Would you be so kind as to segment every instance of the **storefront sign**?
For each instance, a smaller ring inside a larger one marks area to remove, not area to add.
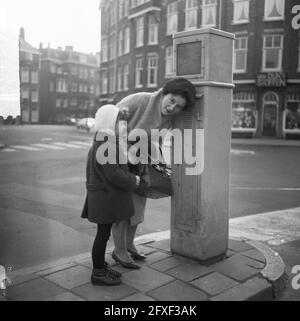
[[[275,72],[274,73],[271,72],[267,73],[257,74],[257,86],[260,87],[285,87],[286,85],[286,75],[285,73]]]

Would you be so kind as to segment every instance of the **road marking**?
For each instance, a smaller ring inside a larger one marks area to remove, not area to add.
[[[90,142],[91,143],[79,141],[71,141],[68,143],[74,144],[81,145],[89,147],[93,146],[92,145],[92,143]]]
[[[254,155],[257,154],[253,151],[247,150],[241,150],[231,149],[231,154],[238,155]]]
[[[52,141],[54,139],[50,138],[44,137],[46,138],[42,138],[41,141]]]
[[[300,188],[292,188],[285,187],[285,188],[267,187],[233,187],[234,189],[239,190],[250,190],[267,191],[300,191]]]
[[[25,146],[16,145],[12,146],[10,146],[14,149],[19,149],[29,151],[42,151],[42,149],[34,147],[29,146]]]
[[[82,149],[83,147],[84,146],[80,146],[68,143],[53,143],[53,145],[55,145],[65,147],[78,149]]]
[[[9,148],[5,148],[4,150],[3,148],[3,152],[16,152],[17,150]]]
[[[65,150],[65,148],[57,146],[55,146],[48,144],[43,144],[37,143],[39,144],[31,144],[31,146],[34,146],[48,149],[57,150]]]

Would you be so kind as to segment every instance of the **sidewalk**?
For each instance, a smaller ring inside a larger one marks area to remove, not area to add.
[[[292,140],[273,138],[232,138],[231,140],[231,144],[234,145],[245,145],[266,146],[278,146],[295,147],[299,146],[300,148],[300,139],[298,140]]]
[[[229,249],[226,257],[223,261],[209,265],[202,265],[194,261],[170,253],[169,231],[142,236],[137,239],[138,248],[148,255],[140,270],[128,270],[113,261],[110,254],[113,249],[108,249],[107,261],[114,269],[123,273],[122,278],[123,283],[119,286],[110,287],[106,286],[93,286],[90,282],[92,267],[91,257],[89,253],[28,269],[11,272],[8,276],[11,281],[11,286],[7,288],[5,300],[10,301],[27,300],[36,301],[208,301],[221,301],[270,300],[279,296],[285,286],[286,281],[285,266],[278,254],[262,243],[233,239],[229,239]]]

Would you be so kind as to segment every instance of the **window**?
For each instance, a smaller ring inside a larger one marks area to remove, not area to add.
[[[249,0],[234,0],[234,16],[233,23],[245,23],[249,22]]]
[[[56,101],[56,108],[58,108],[62,107],[62,99],[61,98],[57,98]]]
[[[115,58],[116,56],[116,45],[115,34],[112,34],[110,38],[110,58],[111,60]]]
[[[95,102],[94,99],[90,99],[89,103],[90,107],[94,107],[95,106]]]
[[[72,98],[70,103],[71,105],[71,106],[75,107],[73,106],[77,106],[77,99],[76,98]]]
[[[34,102],[38,102],[38,90],[36,89],[32,89],[31,92],[31,101]]]
[[[282,62],[283,40],[283,36],[281,35],[266,35],[265,37],[264,35],[263,56],[263,68],[262,66],[263,71],[280,71],[282,68]]]
[[[29,68],[27,67],[22,67],[21,72],[21,82],[28,83],[29,81]]]
[[[149,38],[148,42],[150,45],[157,44],[158,42],[158,24],[154,15],[151,15],[149,18]]]
[[[255,94],[251,92],[236,92],[233,94],[232,117],[232,126],[233,130],[246,130],[255,131],[256,127],[256,113]]]
[[[102,39],[102,48],[101,53],[102,59],[101,57],[102,62],[107,62],[108,58],[108,48],[107,39]]]
[[[279,20],[284,19],[284,12],[285,0],[265,0],[264,17],[265,20]]]
[[[167,34],[169,35],[174,33],[177,32],[178,22],[178,15],[177,6],[177,2],[173,2],[167,5]]]
[[[129,12],[129,0],[125,0],[124,3],[124,16],[127,17]]]
[[[129,66],[127,63],[125,66],[124,64],[123,77],[123,88],[124,90],[128,90],[129,88]]]
[[[119,0],[119,13],[118,11],[119,15],[119,20],[121,20],[123,18],[124,14],[124,0]]]
[[[115,93],[115,73],[114,69],[111,69],[109,72],[109,93]]]
[[[56,85],[56,91],[58,92],[62,92],[66,93],[67,91],[67,83],[65,79],[58,79]]]
[[[123,53],[124,40],[123,35],[124,37],[123,31],[122,29],[119,33],[118,38],[118,54],[120,57]]]
[[[33,61],[33,54],[31,53],[27,53],[26,51],[25,56],[25,60],[32,61]]]
[[[300,73],[300,38],[299,38],[298,53],[298,70]]]
[[[67,108],[68,106],[68,99],[64,99],[63,102],[63,108]]]
[[[247,58],[248,42],[248,38],[244,37],[239,37],[235,39],[234,44],[234,55],[233,70],[235,73],[239,73],[246,72],[247,68]]]
[[[39,83],[38,82],[38,71],[31,71],[31,82],[35,84]]]
[[[107,71],[102,71],[102,75],[101,90],[102,94],[107,94],[108,90],[108,86]]]
[[[77,84],[78,83],[72,82],[71,87],[71,91],[73,92],[77,92],[78,87]]]
[[[50,72],[52,73],[56,73],[56,65],[54,63],[50,63]]]
[[[129,27],[126,27],[124,33],[124,54],[129,53],[130,49],[130,31]]]
[[[144,42],[144,17],[138,17],[136,21],[136,47],[138,47],[143,46]]]
[[[166,48],[166,76],[174,75],[175,70],[174,69],[174,56],[173,47],[171,46]]]
[[[216,14],[217,0],[203,0],[202,15],[202,26],[207,26],[205,27],[212,26],[216,26]]]
[[[188,30],[194,29],[197,28],[198,14],[198,9],[197,0],[186,0],[186,4],[185,21],[185,29]]]
[[[52,81],[50,81],[50,92],[54,92],[54,82]]]
[[[76,76],[78,71],[77,72],[77,67],[76,66],[72,66],[71,69],[71,74],[75,76]]]
[[[94,94],[95,90],[94,85],[90,85],[89,88],[89,92],[90,94]]]
[[[94,78],[95,76],[95,70],[94,69],[90,69],[89,72],[89,74],[90,78]]]
[[[22,87],[21,91],[21,95],[22,99],[29,99],[29,88],[27,87]]]
[[[300,94],[299,92],[295,93],[289,93],[287,99],[287,105],[285,111],[285,130],[291,132],[296,131],[300,131]]]
[[[135,86],[138,88],[142,87],[142,83],[143,67],[143,60],[144,59],[140,58],[136,60],[136,79]]]
[[[119,67],[117,73],[117,89],[118,91],[122,91],[122,67]]]
[[[151,55],[149,56],[148,57],[148,77],[147,86],[150,87],[156,87],[157,85],[157,77],[158,61],[158,57],[155,55]]]

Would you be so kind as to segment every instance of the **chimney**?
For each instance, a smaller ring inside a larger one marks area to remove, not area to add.
[[[73,46],[65,46],[65,50],[68,51],[73,51]]]
[[[20,38],[24,40],[25,40],[25,31],[23,27],[21,27],[20,30]]]
[[[40,50],[43,49],[43,45],[42,42],[40,42],[39,47]]]

